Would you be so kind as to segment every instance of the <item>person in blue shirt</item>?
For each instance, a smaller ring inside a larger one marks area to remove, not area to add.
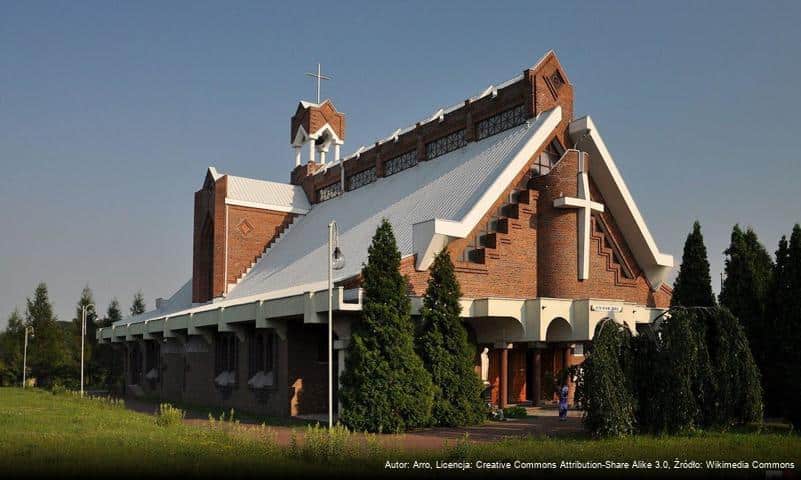
[[[558,403],[560,421],[566,421],[567,417],[568,405],[568,393],[569,391],[568,386],[566,383],[560,388],[559,405]]]

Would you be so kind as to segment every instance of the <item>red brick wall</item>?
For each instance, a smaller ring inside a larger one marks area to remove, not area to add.
[[[228,205],[228,272],[226,284],[235,283],[239,277],[265,249],[291,222],[295,215],[291,213],[273,211],[233,205]]]
[[[537,178],[532,183],[540,192],[538,207],[538,220],[540,232],[538,250],[538,283],[540,296],[560,298],[603,298],[618,299],[653,306],[665,306],[664,301],[670,301],[666,291],[654,295],[641,270],[634,260],[613,219],[607,211],[601,214],[610,228],[610,233],[621,247],[621,253],[633,270],[634,279],[621,279],[614,270],[609,268],[609,257],[599,252],[600,241],[597,237],[590,241],[590,277],[586,280],[578,280],[578,213],[576,209],[560,209],[553,207],[554,199],[563,196],[575,196],[577,192],[578,161],[576,152],[570,150],[549,175]],[[605,203],[591,181],[591,195],[596,202]],[[585,163],[592,169],[592,159],[585,154]]]
[[[227,285],[235,282],[239,277],[264,250],[267,246],[294,218],[295,214],[225,204],[228,176],[224,175],[215,182],[208,182],[204,188],[195,193],[193,257],[193,302],[202,303],[225,294]]]
[[[319,361],[320,344],[327,344],[327,334],[326,325],[318,324],[306,324],[291,322],[287,330],[289,352],[288,363],[288,386],[290,394],[289,404],[292,416],[297,415],[327,412],[328,380],[327,361]]]

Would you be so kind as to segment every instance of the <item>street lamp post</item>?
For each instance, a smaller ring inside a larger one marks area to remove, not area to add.
[[[27,360],[27,352],[28,340],[29,334],[32,339],[34,336],[34,330],[32,326],[26,326],[24,329],[24,350],[23,361],[22,384],[22,388],[24,389],[26,385]]]
[[[336,222],[333,220],[329,223],[328,234],[328,339],[328,417],[329,429],[333,428],[333,321],[333,270],[339,270],[343,268],[345,263],[344,257],[338,245],[338,230]]]
[[[83,397],[84,395],[84,359],[86,327],[86,318],[87,312],[90,307],[94,309],[96,305],[92,304],[88,304],[83,306],[82,307],[82,312],[81,335],[81,360],[80,383],[80,396]]]

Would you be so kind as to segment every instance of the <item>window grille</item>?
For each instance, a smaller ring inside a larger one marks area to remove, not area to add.
[[[480,140],[522,124],[526,121],[526,114],[524,105],[519,105],[494,115],[477,123],[477,138]]]
[[[319,202],[322,202],[338,196],[342,194],[342,191],[340,182],[337,182],[330,185],[321,188],[317,190],[317,197]]]
[[[259,331],[250,336],[249,363],[249,377],[253,377],[261,371],[266,375],[273,371],[275,360],[274,351],[275,353],[275,333],[272,331]]]
[[[238,339],[234,334],[226,333],[218,335],[215,341],[215,376],[225,372],[233,372],[235,381],[238,382]]]
[[[417,150],[412,150],[389,160],[384,163],[384,176],[389,176],[411,167],[417,164]]]
[[[372,167],[354,174],[349,177],[348,188],[350,190],[354,190],[363,186],[371,183],[376,181],[376,167]]]
[[[466,145],[467,143],[465,135],[465,128],[457,131],[435,140],[426,144],[426,158],[429,160],[453,151]]]

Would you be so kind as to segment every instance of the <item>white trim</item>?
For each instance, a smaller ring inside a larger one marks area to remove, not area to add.
[[[414,252],[417,256],[415,268],[420,271],[428,269],[432,262],[434,257],[447,243],[452,238],[465,238],[475,227],[494,203],[536,152],[548,139],[563,117],[560,106],[536,116],[530,127],[532,133],[501,173],[473,206],[460,222],[438,219],[432,219],[414,224],[413,231]]]
[[[300,214],[307,214],[310,210],[300,208],[292,206],[286,206],[271,204],[232,199],[226,197],[225,202],[226,205],[240,206],[268,210]]]
[[[597,128],[590,117],[586,116],[572,122],[569,127],[570,135],[580,148],[589,152],[592,164],[589,173],[604,199],[607,208],[614,218],[638,264],[643,270],[650,286],[654,291],[658,290],[674,265],[672,256],[660,252],[643,218]],[[586,137],[589,141],[581,142]]]

